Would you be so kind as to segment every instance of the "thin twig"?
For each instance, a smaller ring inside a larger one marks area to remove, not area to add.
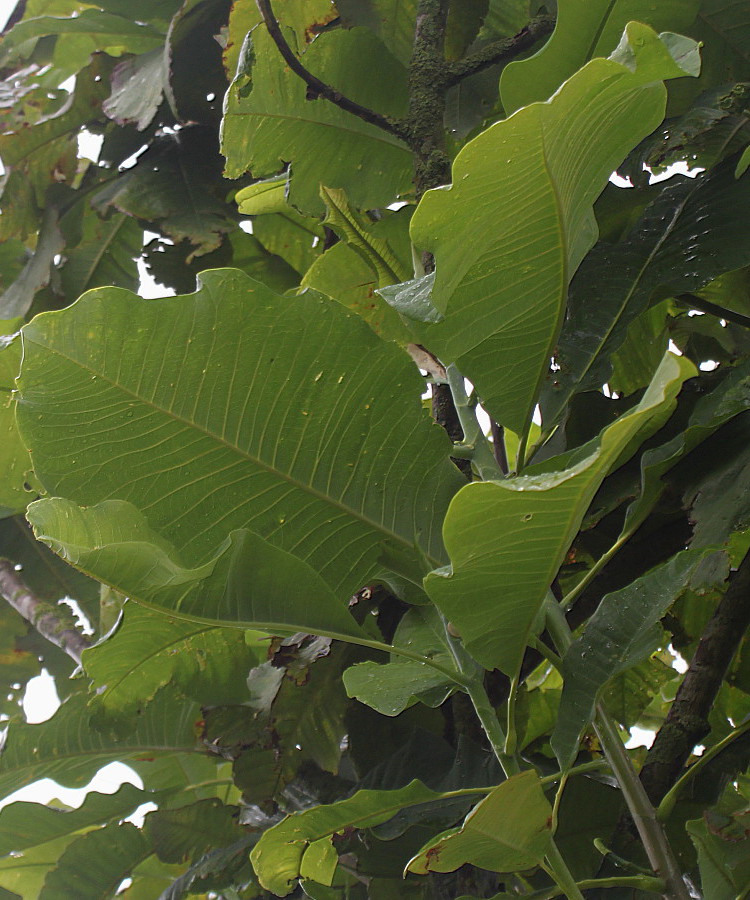
[[[286,40],[273,11],[270,0],[255,0],[270,35],[290,69],[306,83],[314,97],[322,97],[347,112],[405,141],[408,130],[405,123],[379,113],[352,100],[333,87],[322,81],[304,67]]]
[[[491,43],[470,56],[448,64],[445,86],[452,87],[464,79],[495,65],[509,61],[535,45],[538,41],[551,33],[555,25],[555,19],[547,15],[542,15],[532,19],[519,33],[508,39]]]
[[[17,572],[13,563],[5,559],[0,559],[0,595],[46,639],[68,654],[80,666],[82,652],[91,645],[90,640],[65,619],[58,608],[36,596],[28,587]]]
[[[497,463],[502,473],[507,476],[509,468],[504,436],[504,427],[491,419],[490,424],[493,447],[493,452]]]

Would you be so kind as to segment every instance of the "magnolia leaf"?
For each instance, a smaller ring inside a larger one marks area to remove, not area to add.
[[[11,721],[0,761],[0,796],[6,796],[24,786],[42,778],[51,778],[68,787],[80,787],[86,784],[99,768],[115,760],[127,762],[145,757],[154,758],[163,755],[170,757],[203,752],[197,745],[194,725],[200,714],[197,705],[178,698],[166,689],[145,708],[125,736],[96,731],[88,726],[89,714],[86,708],[87,698],[80,694],[72,695],[47,722],[32,725],[17,721]]]
[[[369,661],[357,664],[346,671],[343,678],[348,694],[385,715],[396,716],[419,700],[430,706],[439,706],[456,687],[449,677],[424,664],[396,657],[384,665]],[[442,619],[433,607],[411,608],[400,621],[393,638],[394,645],[406,647],[451,669],[455,666]]]
[[[240,631],[184,621],[158,614],[135,603],[128,603],[114,633],[107,640],[84,651],[82,664],[97,690],[96,704],[108,712],[120,714],[130,712],[152,699],[160,688],[172,682],[200,702],[218,704],[246,700],[248,695],[243,682],[248,670],[259,662],[259,655],[249,647],[244,634]]]
[[[194,621],[231,624],[243,628],[256,628],[273,633],[288,634],[305,631],[343,638],[364,637],[364,633],[322,577],[309,564],[245,529],[231,532],[211,560],[193,569],[182,565],[176,550],[151,529],[138,509],[125,501],[107,501],[84,509],[66,500],[54,498],[37,501],[26,513],[38,539],[76,567],[138,601],[149,603]]]
[[[595,493],[607,473],[628,458],[647,435],[657,430],[671,414],[682,382],[696,371],[686,359],[667,354],[639,405],[604,429],[596,439],[562,460],[552,460],[503,481],[475,483],[462,488],[451,503],[444,525],[444,538],[452,563],[450,569],[434,571],[425,580],[425,589],[449,621],[455,626],[472,656],[488,669],[497,667],[512,677],[517,671],[543,601]]]
[[[43,887],[38,896],[40,900],[57,900],[62,897],[75,897],[81,900],[105,900],[115,894],[120,884],[131,872],[135,866],[153,852],[142,832],[131,823],[125,822],[121,824],[113,824],[80,836],[66,847],[55,866],[47,873]]]
[[[419,874],[453,871],[467,863],[496,872],[513,872],[532,868],[543,861],[552,837],[552,809],[544,794],[539,778],[535,771],[529,770],[513,776],[502,783],[475,806],[458,829],[454,829],[429,842],[407,864],[407,870]]]
[[[134,124],[139,131],[143,131],[152,121],[163,98],[165,70],[164,72],[164,49],[160,47],[147,53],[127,59],[116,66],[112,74],[112,92],[102,105],[103,112],[119,124]]]
[[[22,323],[21,319],[0,322],[0,409],[0,432],[3,436],[0,446],[0,508],[4,508],[4,515],[23,511],[35,495],[26,488],[31,468],[31,460],[18,431],[15,419],[15,399],[13,393],[15,379],[20,370],[21,356],[21,342],[16,333]]]
[[[657,5],[647,0],[559,0],[555,30],[549,41],[534,55],[524,60],[512,62],[504,68],[500,81],[500,90],[503,107],[507,115],[536,101],[545,101],[569,78],[588,61],[596,57],[606,57],[615,49],[627,24],[632,21],[644,23],[658,32],[665,30],[681,32],[693,22],[700,6],[700,0],[663,0]]]
[[[177,863],[197,859],[209,850],[228,845],[242,838],[243,833],[237,824],[238,807],[226,805],[215,797],[177,808],[163,809],[150,812],[144,822],[144,835],[160,859],[167,863]]]
[[[526,433],[563,318],[569,280],[596,239],[597,229],[592,206],[619,160],[663,119],[667,91],[660,80],[695,73],[698,59],[696,44],[677,47],[677,60],[670,53],[674,48],[645,26],[631,22],[617,53],[609,60],[595,59],[572,77],[548,103],[535,104],[494,125],[464,146],[454,161],[452,187],[425,193],[411,221],[413,243],[434,253],[437,267],[431,303],[445,318],[436,324],[414,325],[415,336],[446,364],[453,363],[474,384],[487,410],[499,423],[520,434]]]
[[[5,855],[12,852],[23,851],[107,821],[122,820],[139,806],[157,799],[159,795],[140,790],[130,783],[124,783],[114,794],[105,794],[94,792],[88,793],[80,807],[66,810],[31,802],[17,802],[9,804],[0,811],[0,854]]]
[[[144,230],[135,220],[124,214],[115,212],[103,219],[88,208],[84,215],[81,238],[73,246],[67,245],[65,252],[65,262],[60,272],[59,292],[69,301],[90,289],[107,285],[122,287],[132,290],[138,287],[138,271],[136,261],[141,251]]]
[[[411,188],[412,154],[398,138],[322,99],[307,100],[305,83],[289,69],[263,25],[252,32],[253,67],[251,85],[246,74],[238,74],[229,90],[222,133],[222,151],[227,158],[225,176],[235,179],[249,170],[258,178],[278,173],[286,163],[291,163],[289,202],[304,213],[318,215],[325,210],[318,192],[321,184],[345,190],[352,203],[359,209],[385,207]],[[406,111],[406,71],[375,36],[364,29],[338,30],[318,36],[304,55],[305,66],[326,83],[346,88],[346,95],[378,113],[399,117]]]
[[[567,769],[574,763],[580,732],[593,719],[596,703],[605,687],[619,674],[643,661],[657,648],[661,633],[658,624],[672,604],[685,589],[691,577],[706,557],[706,550],[689,550],[678,554],[667,563],[653,570],[619,591],[606,595],[587,625],[584,634],[571,645],[563,660],[564,683],[557,723],[550,741],[562,768]]]
[[[164,34],[156,28],[133,19],[132,12],[127,12],[128,18],[88,7],[74,16],[39,16],[25,19],[15,25],[4,35],[0,55],[0,65],[4,66],[20,56],[30,55],[34,46],[41,38],[54,35],[58,36],[53,58],[56,68],[68,74],[74,74],[88,64],[92,53],[104,51],[111,56],[118,56],[124,53],[143,53],[164,45]],[[61,40],[62,34],[71,36]]]
[[[441,794],[431,790],[418,781],[412,781],[408,786],[395,791],[360,790],[348,799],[328,805],[322,805],[287,817],[264,833],[251,853],[251,860],[261,885],[278,896],[286,896],[293,890],[296,880],[300,877],[305,855],[316,842],[323,840],[330,842],[334,835],[352,828],[367,828],[384,822],[393,817],[402,808],[441,799]],[[320,853],[319,847],[313,853]]]
[[[750,235],[746,219],[740,212],[742,204],[750,201],[750,176],[735,181],[731,162],[694,179],[682,179],[666,188],[647,208],[625,242],[601,244],[584,261],[571,285],[568,315],[557,344],[555,356],[559,368],[550,379],[542,395],[541,402],[545,430],[549,431],[560,418],[574,393],[599,388],[608,380],[612,366],[611,354],[623,343],[630,323],[647,308],[652,297],[674,296],[699,289],[727,270],[738,268],[750,262]]]
[[[19,425],[31,451],[35,471],[48,493],[87,507],[113,500],[130,502],[143,511],[150,530],[135,538],[142,526],[135,522],[126,541],[145,541],[160,568],[151,573],[135,551],[125,564],[137,598],[158,590],[163,572],[169,583],[160,599],[166,605],[180,603],[181,613],[253,622],[239,582],[227,585],[205,609],[198,583],[221,558],[226,572],[249,565],[233,553],[267,541],[278,549],[278,560],[298,557],[301,594],[309,566],[316,571],[315,589],[326,582],[341,599],[338,606],[351,622],[343,603],[378,571],[382,552],[412,580],[420,578],[426,561],[445,559],[438,527],[448,501],[463,481],[448,459],[450,441],[421,409],[422,379],[405,353],[379,340],[365,324],[332,302],[306,295],[290,303],[236,270],[204,272],[198,292],[188,296],[145,301],[117,288],[90,291],[70,309],[41,315],[25,328]],[[36,524],[50,543],[57,539],[50,526],[59,527],[72,559],[78,538],[55,512],[42,520],[58,501],[44,501],[35,508]],[[109,567],[118,554],[83,543],[81,549]],[[280,621],[284,614],[264,604],[263,621]],[[251,528],[256,536],[246,534],[225,545],[229,532]],[[180,599],[180,583],[196,583],[190,598]],[[118,588],[115,569],[109,568],[105,581]],[[103,528],[104,508],[96,513],[96,528]]]

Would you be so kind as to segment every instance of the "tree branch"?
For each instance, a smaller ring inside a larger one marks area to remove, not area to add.
[[[750,317],[746,316],[742,314],[725,308],[690,293],[685,293],[677,296],[677,300],[699,311],[710,314],[746,328],[750,328]]]
[[[509,61],[530,48],[538,41],[551,33],[555,25],[555,20],[552,16],[543,15],[534,18],[517,34],[508,39],[491,43],[470,56],[447,64],[446,87],[452,87],[464,79],[478,73],[491,66]]]
[[[0,595],[46,639],[67,653],[80,666],[82,652],[91,645],[90,640],[62,617],[58,608],[34,595],[16,571],[13,563],[6,559],[0,559]]]
[[[272,9],[270,0],[256,0],[258,8],[270,35],[290,69],[304,81],[315,98],[322,97],[340,108],[393,135],[405,141],[408,130],[405,123],[391,118],[366,107],[347,97],[333,87],[320,80],[304,67],[286,40]]]
[[[641,780],[652,802],[659,803],[681,774],[693,749],[710,730],[708,716],[733,657],[750,623],[750,550],[736,571],[730,576],[728,588],[707,625],[665,721],[655,739],[641,772]]]

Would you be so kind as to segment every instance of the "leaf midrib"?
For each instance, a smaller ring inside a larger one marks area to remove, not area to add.
[[[98,370],[94,369],[54,347],[26,338],[29,343],[35,343],[38,347],[67,361],[84,371],[93,375],[149,408],[171,419],[208,437],[264,471],[288,483],[293,487],[330,506],[352,519],[356,519],[376,533],[382,534],[384,538],[392,540],[411,551],[416,547],[416,535],[414,543],[351,507],[346,506],[339,501],[287,473],[275,468],[258,457],[243,450],[235,444],[197,424],[189,419],[146,399]],[[434,568],[442,564],[439,560],[429,554],[425,549],[421,547],[421,551]]]

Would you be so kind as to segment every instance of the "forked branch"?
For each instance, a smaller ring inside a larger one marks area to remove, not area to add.
[[[322,97],[340,108],[381,129],[401,139],[405,139],[407,132],[406,124],[400,121],[384,115],[358,103],[318,78],[303,65],[288,43],[274,14],[270,0],[256,0],[258,8],[270,35],[287,64],[306,84],[314,97]]]

